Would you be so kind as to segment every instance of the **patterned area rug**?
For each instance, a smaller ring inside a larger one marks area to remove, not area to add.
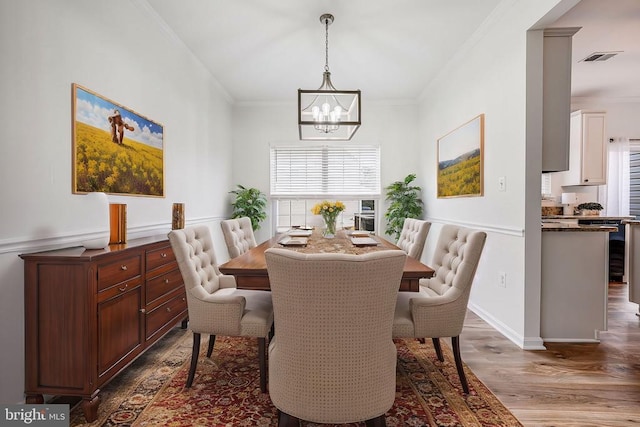
[[[184,388],[188,371],[192,339],[191,332],[176,328],[102,390],[98,418],[94,423],[86,424],[80,407],[72,408],[70,425],[113,426],[256,426],[271,427],[277,425],[277,413],[268,396],[259,392],[259,377],[257,363],[257,343],[254,339],[217,337],[212,359],[206,359],[206,346],[208,339],[203,339],[201,353],[194,383],[191,389]],[[466,368],[470,394],[466,396],[462,393],[451,351],[443,341],[444,363],[438,361],[429,340],[424,345],[415,340],[397,340],[396,344],[398,351],[397,390],[395,404],[386,415],[387,427],[412,426],[494,426],[517,427],[522,425],[483,384]],[[316,427],[315,423],[301,423],[305,427]],[[347,424],[354,427],[365,424]]]

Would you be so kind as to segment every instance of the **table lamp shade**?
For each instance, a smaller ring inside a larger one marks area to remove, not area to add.
[[[83,205],[85,218],[90,218],[95,230],[82,241],[82,245],[87,249],[102,249],[109,245],[110,233],[109,204],[108,199],[106,194],[102,192],[90,192],[85,197]]]

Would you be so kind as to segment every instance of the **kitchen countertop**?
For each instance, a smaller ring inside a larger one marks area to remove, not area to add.
[[[590,220],[595,220],[599,219],[606,220],[634,220],[635,218],[631,216],[598,216],[588,215],[590,216],[584,215],[550,215],[546,216],[542,216],[542,220],[551,219],[567,219]]]
[[[617,227],[613,226],[599,225],[583,225],[572,223],[550,222],[542,222],[542,231],[549,231],[572,232],[616,232],[618,231]]]
[[[634,219],[625,219],[621,221],[622,224],[639,225],[640,225],[640,220]]]

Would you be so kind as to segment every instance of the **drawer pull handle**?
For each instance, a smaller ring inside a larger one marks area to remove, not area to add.
[[[128,285],[128,284],[123,287],[121,287],[118,289],[122,292],[123,292],[127,289]]]
[[[164,258],[168,257],[167,256],[167,254],[165,253],[161,253],[161,257]]]
[[[139,313],[145,314],[146,313],[146,309],[143,308],[139,310],[141,312]]]
[[[171,312],[171,307],[167,307],[166,310],[167,312]]]
[[[121,270],[125,271],[127,270],[127,266],[125,265],[121,265]]]
[[[169,279],[165,279],[164,282],[166,284],[168,284],[170,282]]]

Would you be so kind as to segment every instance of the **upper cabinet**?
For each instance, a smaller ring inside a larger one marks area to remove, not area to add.
[[[549,28],[544,30],[543,51],[543,135],[542,158],[542,172],[554,172],[565,171],[569,169],[569,124],[571,96],[572,37],[581,27],[570,27],[568,28]]]
[[[606,128],[606,113],[601,111],[588,111],[580,110],[571,113],[570,130],[570,160],[569,171],[561,173],[561,182],[563,186],[576,185],[606,185],[607,167],[607,151],[605,134]]]

